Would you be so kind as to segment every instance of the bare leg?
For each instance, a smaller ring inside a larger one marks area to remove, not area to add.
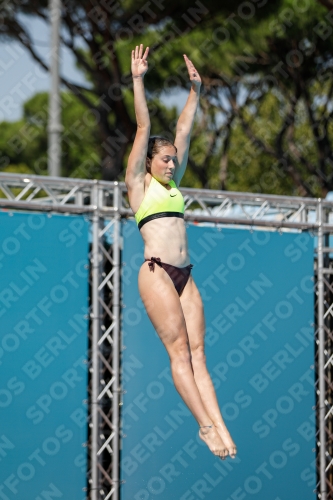
[[[197,386],[203,403],[209,415],[225,445],[228,450],[230,456],[234,458],[237,451],[236,446],[223,420],[218,403],[214,387],[206,366],[206,360],[204,350],[204,339],[205,325],[202,301],[198,290],[192,278],[191,277],[180,298],[188,332],[195,380]]]
[[[178,295],[170,278],[164,270],[155,265],[154,273],[150,271],[147,262],[141,268],[139,274],[139,291],[149,317],[158,334],[166,348],[170,358],[172,375],[175,387],[202,429],[200,436],[206,443],[212,452],[222,458],[228,453],[202,401],[194,376],[185,321]],[[205,427],[212,425],[211,429]]]

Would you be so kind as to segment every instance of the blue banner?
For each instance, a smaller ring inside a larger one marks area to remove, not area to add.
[[[123,227],[124,244],[122,277],[123,309],[122,331],[124,345],[122,371],[124,394],[122,413],[123,434],[121,456],[122,500],[171,500],[245,500],[252,498],[263,500],[315,499],[316,475],[315,462],[314,317],[314,239],[307,233],[285,233],[225,228],[219,230],[213,227],[189,225],[188,234],[193,276],[204,302],[206,325],[206,347],[207,365],[213,381],[224,420],[238,448],[237,458],[223,461],[215,457],[198,437],[198,425],[173,386],[167,353],[149,321],[138,292],[138,272],[143,261],[143,242],[134,222],[127,222]]]
[[[57,498],[82,500],[86,498],[84,490],[86,486],[87,397],[88,279],[88,239],[89,223],[81,216],[70,216],[43,214],[11,213],[0,213],[0,313],[1,323],[0,368],[1,373],[0,390],[1,429],[0,436],[0,499],[40,500]]]

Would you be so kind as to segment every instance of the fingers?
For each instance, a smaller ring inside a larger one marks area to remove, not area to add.
[[[188,68],[193,68],[195,69],[193,64],[191,60],[185,55],[187,54],[182,55],[184,56],[184,59],[186,64]]]
[[[184,58],[189,74],[190,78],[199,78],[200,80],[200,76],[198,72],[190,59],[184,53]]]
[[[143,60],[146,60],[148,56],[149,52],[149,47],[147,47],[143,56]]]
[[[143,60],[145,61],[147,59],[149,51],[149,47],[146,48],[144,54],[143,51],[143,44],[140,44],[140,46],[136,46],[134,51],[133,49],[132,52],[132,59],[138,59]]]

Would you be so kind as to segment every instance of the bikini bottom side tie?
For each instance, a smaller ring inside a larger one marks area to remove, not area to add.
[[[185,267],[181,268],[162,262],[160,258],[153,257],[144,260],[149,262],[148,263],[150,271],[154,271],[155,265],[156,264],[165,270],[171,279],[174,285],[179,296],[181,295],[185,287],[190,276],[193,265],[191,264]]]

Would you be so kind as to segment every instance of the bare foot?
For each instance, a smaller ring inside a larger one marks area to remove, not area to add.
[[[211,428],[210,426],[200,427],[199,433],[199,437],[206,443],[210,450],[214,455],[219,456],[223,461],[228,454],[227,448],[213,425]]]
[[[227,450],[230,457],[234,459],[237,453],[237,448],[233,440],[232,439],[228,430],[224,423],[225,422],[223,422],[216,425],[215,426],[215,427]]]

